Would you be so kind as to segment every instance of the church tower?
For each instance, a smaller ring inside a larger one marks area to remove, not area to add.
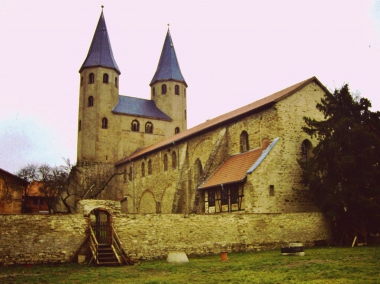
[[[80,75],[79,109],[78,124],[77,163],[90,162],[112,163],[115,162],[115,155],[113,147],[109,143],[110,136],[114,133],[117,128],[115,119],[112,115],[112,109],[118,103],[119,95],[119,76],[121,73],[114,58],[106,25],[104,15],[102,11],[86,58],[79,71]]]
[[[157,69],[150,83],[151,91],[151,100],[153,100],[159,109],[172,118],[173,134],[183,131],[187,129],[186,94],[187,84],[181,72],[180,68],[169,29],[168,29],[157,68]]]

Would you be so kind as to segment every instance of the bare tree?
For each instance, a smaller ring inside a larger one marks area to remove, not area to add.
[[[112,181],[116,176],[124,174],[124,172],[119,173],[115,172],[113,165],[101,164],[93,164],[85,166],[77,166],[71,163],[69,159],[65,159],[65,164],[57,167],[52,167],[46,164],[38,165],[34,164],[30,164],[19,170],[17,175],[31,183],[37,181],[39,182],[39,192],[44,198],[50,212],[64,212],[71,213],[75,211],[77,202],[82,199],[115,199],[117,195],[116,187],[112,185]],[[24,193],[24,196],[30,196],[27,188]]]

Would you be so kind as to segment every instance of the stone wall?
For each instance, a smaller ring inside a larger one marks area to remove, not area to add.
[[[128,255],[136,259],[146,259],[165,258],[169,251],[184,251],[188,256],[215,254],[225,251],[232,252],[278,248],[290,242],[301,242],[306,246],[314,245],[315,240],[329,240],[330,236],[327,224],[321,213],[307,213],[263,214],[248,214],[242,213],[206,215],[158,214],[136,215],[127,215],[123,214],[113,218],[115,228]]]
[[[80,247],[85,242],[87,235],[87,219],[82,215],[76,214],[74,215],[0,215],[0,222],[1,226],[0,235],[0,265],[28,264],[45,263],[59,263],[72,261]]]
[[[67,215],[0,215],[2,229],[0,233],[0,265],[9,265],[47,263],[56,263],[76,261],[76,256],[79,251],[84,252],[88,233],[87,228],[91,211],[97,208],[106,209],[112,216],[112,222],[127,254],[134,259],[143,260],[166,258],[169,251],[183,251],[189,256],[217,254],[222,251],[235,252],[278,248],[291,242],[301,242],[306,246],[313,246],[315,240],[330,240],[330,234],[327,223],[322,214],[317,212],[299,213],[265,214],[232,213],[208,215],[188,214],[124,214],[120,212],[120,203],[106,200],[84,200],[79,203],[77,214]]]

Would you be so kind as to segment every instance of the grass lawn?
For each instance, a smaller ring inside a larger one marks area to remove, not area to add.
[[[342,248],[309,248],[305,249],[306,256],[281,256],[279,250],[247,253],[230,253],[228,262],[220,262],[220,255],[193,258],[189,258],[189,263],[183,264],[169,264],[164,260],[146,261],[133,266],[111,267],[98,267],[74,264],[52,265],[43,265],[0,267],[0,283],[104,283],[108,284],[115,283],[238,283],[368,283],[380,283],[380,246],[371,247]]]

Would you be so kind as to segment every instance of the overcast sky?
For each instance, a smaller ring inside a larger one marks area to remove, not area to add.
[[[115,59],[121,71],[119,94],[150,99],[149,83],[155,72],[169,22],[172,37],[183,76],[188,84],[187,97],[188,128],[266,96],[315,75],[330,90],[341,87],[345,83],[349,83],[351,90],[371,100],[374,110],[380,110],[379,84],[380,70],[380,1],[352,0],[339,1],[329,0],[324,1],[290,0],[286,1],[222,0],[176,0],[172,1],[80,0],[0,0],[0,97],[0,168],[14,173],[29,163],[63,164],[62,158],[69,158],[72,162],[76,161],[77,124],[79,89],[79,69],[87,54],[103,4],[105,18]]]

